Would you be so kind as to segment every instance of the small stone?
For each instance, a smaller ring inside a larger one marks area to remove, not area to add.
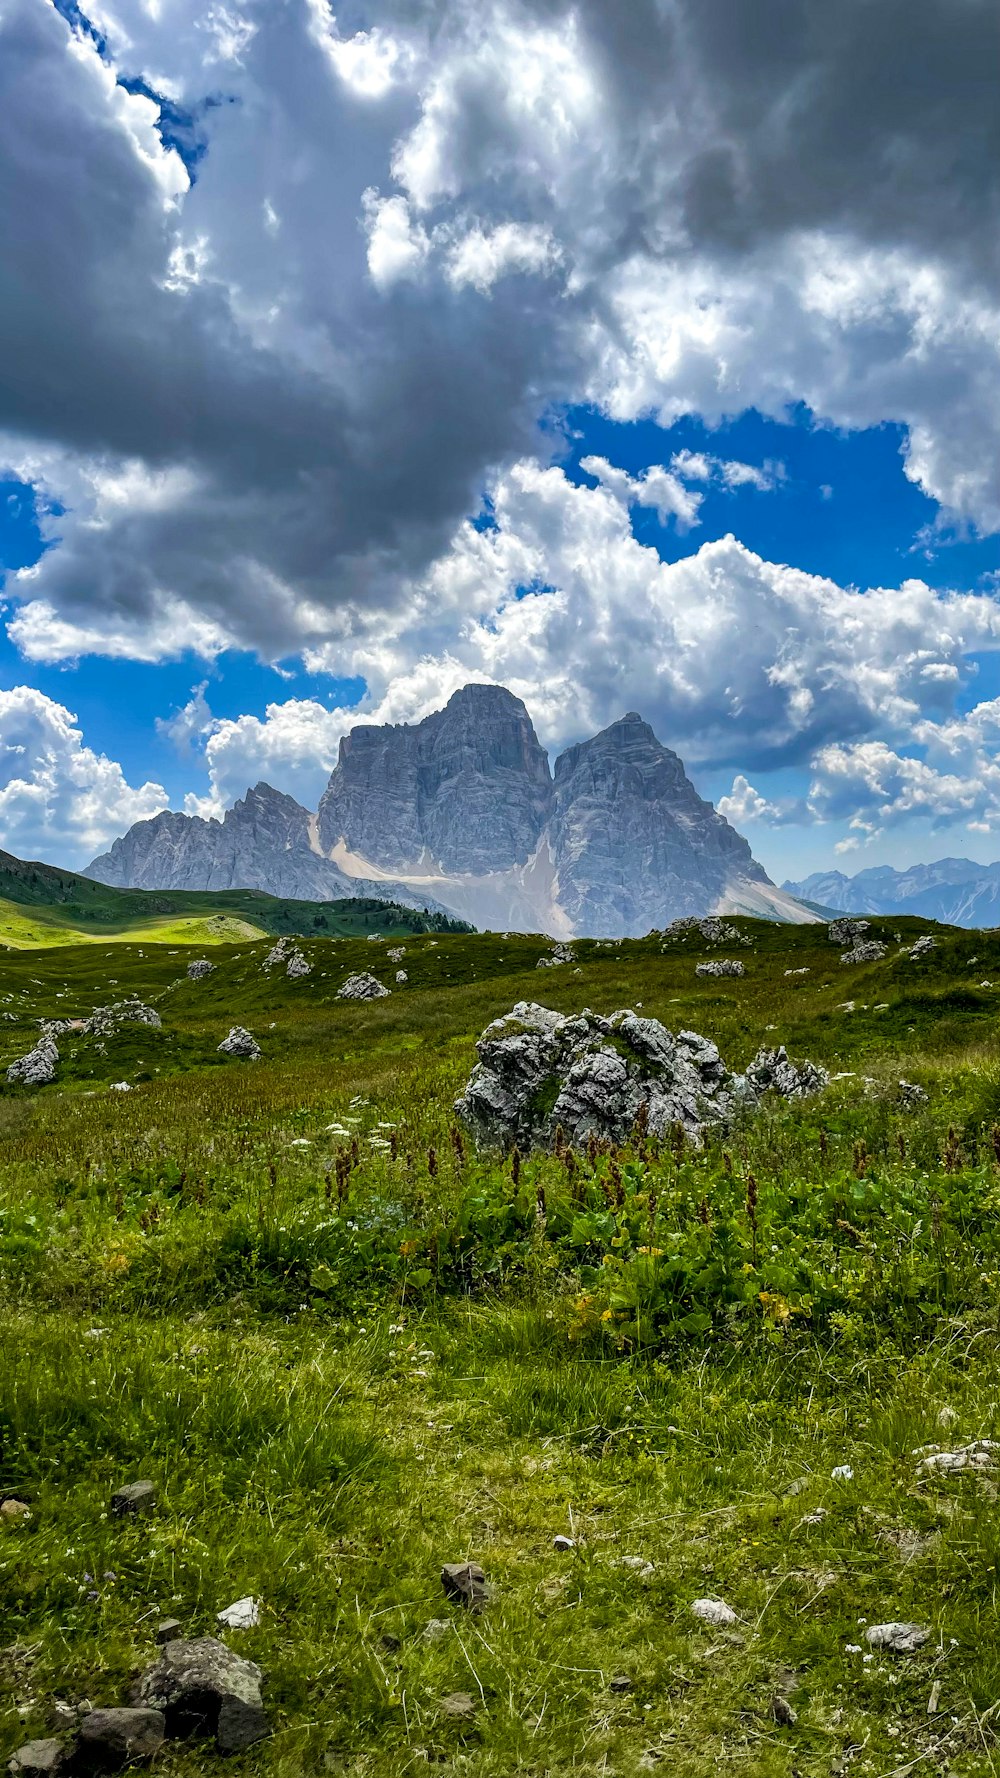
[[[571,1551],[575,1546],[575,1541],[573,1538],[563,1534],[557,1534],[553,1540],[553,1546],[557,1551],[564,1552]]]
[[[654,1565],[646,1557],[635,1555],[620,1557],[619,1566],[627,1571],[636,1575],[640,1582],[647,1584],[651,1581],[655,1573]]]
[[[408,980],[408,972],[404,969],[400,969],[396,971],[395,980],[398,985],[406,984]]]
[[[144,1707],[100,1708],[88,1714],[80,1724],[78,1754],[81,1763],[90,1768],[112,1769],[135,1759],[152,1757],[163,1744],[165,1737],[165,1718],[160,1710]]]
[[[633,1681],[630,1675],[624,1674],[619,1674],[611,1678],[609,1685],[609,1690],[614,1693],[620,1694],[625,1693],[631,1690],[633,1686]]]
[[[853,1468],[847,1464],[843,1464],[835,1467],[831,1472],[831,1479],[838,1481],[849,1481],[853,1479],[854,1475]]]
[[[217,1613],[217,1621],[227,1627],[235,1629],[245,1629],[257,1627],[260,1622],[260,1605],[252,1596],[245,1596]]]
[[[111,1511],[116,1516],[136,1516],[151,1510],[156,1502],[156,1490],[152,1481],[143,1480],[121,1487],[113,1495],[111,1501]]]
[[[487,1590],[484,1571],[479,1564],[472,1562],[445,1564],[441,1571],[442,1585],[447,1596],[471,1610],[477,1611],[482,1609],[487,1599]]]
[[[13,1521],[21,1521],[31,1517],[30,1507],[26,1503],[14,1498],[6,1498],[0,1505],[0,1517]]]
[[[797,1713],[787,1698],[779,1693],[773,1697],[771,1705],[771,1712],[775,1722],[782,1726],[794,1727],[798,1720]]]
[[[67,1757],[62,1743],[55,1739],[38,1739],[25,1744],[12,1755],[7,1768],[10,1778],[51,1778],[63,1769]]]
[[[442,1698],[440,1708],[444,1714],[457,1719],[469,1719],[474,1716],[477,1708],[475,1702],[469,1693],[462,1692],[455,1692]]]
[[[450,1620],[435,1618],[428,1621],[423,1630],[422,1637],[424,1641],[431,1643],[441,1640],[444,1636],[450,1633],[453,1627]]]
[[[883,1648],[898,1653],[912,1653],[928,1641],[931,1633],[929,1628],[912,1623],[900,1622],[891,1622],[870,1626],[865,1632],[865,1639],[871,1647]]]
[[[159,1646],[164,1646],[168,1643],[178,1639],[182,1633],[182,1626],[179,1619],[173,1618],[164,1618],[157,1623],[154,1630],[154,1641]]]
[[[718,1628],[734,1626],[738,1621],[737,1615],[727,1603],[719,1599],[707,1598],[694,1601],[690,1608],[693,1615],[700,1621]]]

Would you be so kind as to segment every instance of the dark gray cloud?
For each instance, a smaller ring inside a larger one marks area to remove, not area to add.
[[[60,545],[17,591],[34,604],[15,634],[38,655],[96,646],[153,654],[228,638],[272,656],[324,640],[350,648],[408,600],[495,468],[541,448],[536,426],[550,404],[590,397],[618,412],[732,411],[752,400],[770,411],[801,398],[835,421],[904,420],[913,430],[909,472],[966,516],[1000,526],[997,319],[1000,111],[994,99],[998,20],[993,0],[742,0],[580,0],[580,4],[395,0],[325,11],[321,0],[254,0],[225,9],[178,3],[159,22],[133,0],[102,13],[106,60],[44,0],[7,0],[0,24],[0,424],[8,460],[23,463],[67,508]],[[193,189],[155,131],[155,107],[115,87],[114,70],[196,112],[206,148]]]

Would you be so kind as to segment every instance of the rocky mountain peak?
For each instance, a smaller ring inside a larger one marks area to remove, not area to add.
[[[218,823],[169,812],[136,826],[90,867],[90,874],[106,882],[135,887],[255,887],[312,900],[375,892],[442,905],[479,926],[598,936],[641,934],[681,916],[724,911],[766,912],[791,919],[809,916],[771,884],[742,837],[695,791],[677,754],[665,747],[639,713],[632,711],[558,757],[553,775],[524,703],[503,686],[476,682],[456,690],[444,708],[413,724],[359,724],[342,739],[337,763],[315,819],[291,797],[260,781]]]
[[[325,853],[359,855],[382,870],[424,866],[440,872],[475,873],[507,869],[526,862],[537,845],[552,791],[548,762],[523,703],[502,687],[472,684],[455,693],[444,708],[413,725],[364,725],[343,739],[337,765],[320,805],[317,836]]]

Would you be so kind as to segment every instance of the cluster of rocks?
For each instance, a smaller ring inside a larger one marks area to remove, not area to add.
[[[336,997],[340,999],[366,1001],[388,997],[390,990],[386,987],[372,974],[365,972],[349,976],[339,989]]]
[[[852,946],[861,940],[870,929],[870,922],[863,919],[845,917],[836,919],[828,925],[828,940],[836,946]]]
[[[697,977],[744,977],[746,973],[745,966],[740,960],[728,959],[713,959],[696,965],[695,973]]]
[[[109,1006],[97,1008],[80,1028],[85,1033],[103,1038],[114,1035],[120,1025],[127,1023],[135,1023],[151,1028],[158,1029],[162,1027],[162,1018],[155,1008],[145,1004],[136,996],[130,996]],[[67,1024],[63,1024],[63,1030],[71,1027]]]
[[[234,1059],[243,1060],[256,1060],[261,1058],[261,1049],[253,1035],[243,1027],[233,1026],[227,1036],[218,1046],[218,1052]]]
[[[512,1012],[488,1025],[476,1045],[479,1060],[455,1108],[481,1147],[548,1146],[559,1127],[570,1145],[585,1143],[591,1136],[619,1143],[628,1141],[639,1119],[652,1135],[665,1136],[678,1126],[696,1143],[707,1125],[728,1122],[740,1106],[752,1107],[762,1093],[773,1091],[794,1099],[820,1090],[828,1083],[825,1071],[808,1062],[796,1069],[783,1049],[761,1051],[743,1077],[729,1073],[715,1044],[690,1030],[674,1035],[657,1021],[623,1009],[606,1018],[587,1010],[569,1017],[534,1003],[519,1002]]]
[[[931,934],[925,934],[916,940],[913,945],[905,949],[902,954],[911,960],[919,960],[937,947],[937,941]]]
[[[65,1712],[78,1722],[71,1742],[54,1737],[29,1742],[14,1753],[7,1768],[11,1778],[55,1778],[64,1770],[107,1771],[158,1755],[168,1739],[214,1738],[220,1753],[240,1753],[271,1733],[261,1694],[262,1670],[213,1637],[187,1640],[170,1638],[158,1658],[130,1688],[126,1706]]]
[[[186,972],[189,979],[194,980],[204,979],[214,972],[215,965],[207,959],[198,959],[189,963]]]
[[[675,920],[665,929],[662,935],[665,939],[699,936],[709,945],[733,945],[750,946],[753,940],[731,924],[715,915],[701,918],[689,916]]]
[[[275,968],[284,968],[286,976],[292,979],[302,978],[311,974],[311,966],[302,951],[293,938],[286,936],[281,938],[264,959],[262,966],[266,973]]]
[[[9,1065],[6,1073],[7,1083],[34,1087],[50,1084],[54,1079],[59,1058],[58,1047],[53,1033],[46,1028],[32,1049]]]
[[[797,1100],[814,1095],[824,1090],[829,1083],[829,1074],[823,1067],[808,1060],[797,1066],[791,1061],[783,1045],[773,1049],[762,1048],[748,1067],[743,1079],[756,1098],[772,1091],[787,1100]]]
[[[537,968],[547,968],[561,966],[575,961],[575,953],[571,948],[563,944],[557,944],[550,953],[539,958],[536,965]]]
[[[888,946],[879,940],[857,941],[852,947],[841,955],[840,961],[842,965],[854,965],[881,961],[888,955]]]
[[[43,1020],[41,1035],[31,1050],[7,1066],[6,1077],[9,1084],[35,1087],[50,1084],[55,1078],[59,1057],[57,1038],[70,1031],[102,1040],[113,1035],[122,1023],[138,1023],[151,1028],[161,1028],[162,1018],[156,1010],[133,996],[106,1007],[99,1007],[86,1019]]]
[[[929,1104],[929,1096],[926,1091],[917,1084],[901,1079],[898,1083],[898,1090],[899,1102],[904,1109],[911,1110],[918,1110]]]

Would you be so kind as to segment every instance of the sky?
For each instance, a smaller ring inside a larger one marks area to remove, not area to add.
[[[636,708],[741,832],[774,878],[1000,852],[1000,137],[994,0],[577,0],[197,0],[0,0],[0,845],[21,855],[80,867],[130,825],[168,806],[212,817],[262,778],[315,808],[343,736],[358,721],[417,721],[470,679],[504,683],[523,698],[551,755]]]

